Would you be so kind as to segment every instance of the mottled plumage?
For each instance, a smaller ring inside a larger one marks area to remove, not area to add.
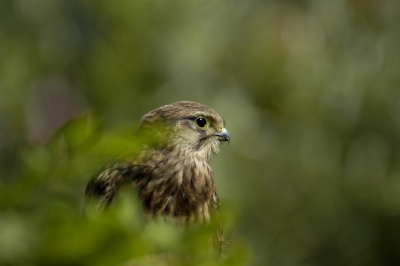
[[[143,118],[135,137],[142,142],[140,154],[132,158],[122,159],[107,166],[105,170],[90,180],[87,186],[85,194],[86,198],[91,198],[97,200],[100,208],[108,206],[122,187],[130,189],[139,195],[148,214],[161,216],[186,224],[201,223],[210,219],[210,210],[218,208],[219,204],[218,195],[214,182],[214,174],[208,161],[212,155],[219,152],[219,146],[222,141],[230,141],[230,137],[226,129],[223,117],[209,107],[195,102],[183,101],[160,107],[146,114]]]

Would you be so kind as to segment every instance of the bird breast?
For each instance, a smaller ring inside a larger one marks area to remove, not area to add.
[[[212,170],[207,161],[195,155],[189,156],[185,154],[170,152],[172,153],[155,153],[148,159],[137,179],[136,184],[147,209],[151,213],[176,217],[190,217],[187,219],[193,219],[196,217],[201,220],[205,218],[209,220],[208,207],[211,203],[215,189]]]

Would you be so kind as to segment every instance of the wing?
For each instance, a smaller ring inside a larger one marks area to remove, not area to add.
[[[128,164],[122,163],[114,163],[110,165],[98,175],[92,177],[88,183],[85,192],[85,205],[87,201],[93,201],[97,202],[98,209],[103,209],[110,205],[113,200],[118,188],[127,178],[131,172],[131,168]]]

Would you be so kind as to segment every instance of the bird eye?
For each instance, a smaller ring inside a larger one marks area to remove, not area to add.
[[[196,125],[200,128],[204,128],[207,124],[207,120],[203,117],[199,117],[195,119],[195,121]]]

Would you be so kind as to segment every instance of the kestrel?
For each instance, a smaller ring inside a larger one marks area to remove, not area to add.
[[[225,127],[225,122],[222,116],[208,106],[199,103],[188,101],[182,101],[160,107],[148,113],[143,117],[138,130],[135,135],[141,143],[141,149],[137,156],[112,163],[101,173],[90,180],[86,188],[85,197],[96,200],[101,208],[108,206],[113,200],[116,194],[123,188],[133,191],[138,194],[147,213],[151,215],[165,217],[185,224],[202,223],[210,220],[210,213],[214,210],[219,208],[218,194],[214,182],[214,173],[208,162],[212,154],[218,153],[221,142],[230,142],[230,136]]]

